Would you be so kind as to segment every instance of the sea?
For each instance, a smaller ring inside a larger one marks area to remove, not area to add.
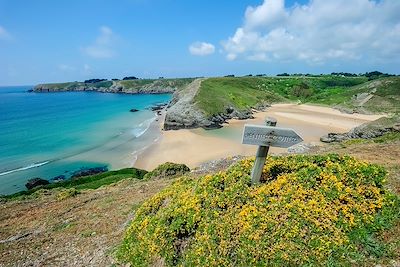
[[[139,94],[135,95],[89,92],[74,92],[40,93],[28,92],[33,86],[16,86],[14,87],[0,87],[0,195],[10,194],[26,189],[25,184],[30,178],[38,177],[50,180],[56,176],[63,175],[68,178],[76,171],[86,168],[106,166],[110,169],[117,169],[132,166],[137,158],[139,153],[158,139],[160,135],[160,128],[156,125],[157,116],[149,107],[170,101],[171,94]],[[130,112],[130,109],[138,109],[138,112]]]

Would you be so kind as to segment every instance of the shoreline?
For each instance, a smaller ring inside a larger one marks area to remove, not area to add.
[[[301,135],[305,143],[322,146],[324,144],[318,139],[323,135],[332,132],[342,133],[347,132],[352,128],[377,119],[385,115],[346,114],[332,108],[314,105],[302,104],[275,104],[263,111],[258,111],[253,113],[254,119],[239,120],[233,119],[229,120],[222,128],[213,130],[205,130],[200,128],[194,129],[185,129],[165,131],[162,130],[163,123],[165,116],[165,109],[162,113],[158,122],[154,121],[159,127],[161,134],[160,138],[147,148],[140,153],[137,153],[137,160],[134,162],[133,167],[150,170],[167,161],[186,164],[191,168],[199,167],[204,162],[238,155],[249,156],[255,155],[257,146],[241,145],[241,134],[244,124],[256,124],[263,125],[265,117],[270,116],[275,117],[278,121],[277,126],[291,128]],[[281,154],[287,152],[287,149],[278,148],[272,147],[270,151],[272,155]]]

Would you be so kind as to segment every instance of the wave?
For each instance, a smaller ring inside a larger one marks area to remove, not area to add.
[[[132,134],[137,138],[143,135],[150,127],[153,121],[154,122],[156,118],[157,117],[152,117],[154,118],[148,119],[139,124],[138,127],[137,127],[132,130]]]
[[[9,174],[16,172],[22,171],[30,169],[35,168],[42,166],[51,162],[52,161],[43,161],[45,162],[40,162],[31,164],[27,166],[21,167],[14,169],[3,172],[0,173],[0,177],[1,176]]]

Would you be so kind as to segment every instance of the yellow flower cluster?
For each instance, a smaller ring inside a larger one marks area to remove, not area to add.
[[[143,204],[129,228],[119,254],[121,259],[129,262],[134,266],[147,266],[157,259],[163,258],[168,266],[217,266],[324,265],[331,257],[346,258],[343,252],[355,249],[348,235],[353,229],[372,223],[379,210],[389,205],[388,194],[383,189],[382,184],[386,174],[383,168],[360,161],[350,157],[342,157],[334,154],[326,156],[299,156],[268,158],[263,170],[262,183],[257,186],[250,186],[250,174],[254,159],[245,159],[227,171],[205,176],[197,179],[183,177],[172,185]]]

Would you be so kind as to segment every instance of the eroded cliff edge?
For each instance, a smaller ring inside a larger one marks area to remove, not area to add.
[[[147,94],[151,94],[172,93],[193,81],[193,78],[181,78],[179,79],[147,79],[125,80],[112,80],[114,81],[107,80],[93,83],[77,82],[56,83],[40,84],[34,87],[33,92],[55,92],[78,91],[86,91],[101,92],[114,93],[137,94],[145,93]]]

